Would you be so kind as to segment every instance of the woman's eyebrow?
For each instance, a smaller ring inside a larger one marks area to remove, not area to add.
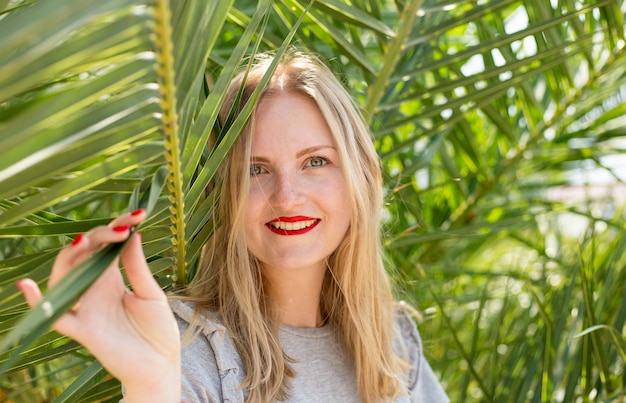
[[[299,158],[305,155],[313,153],[323,149],[330,149],[337,150],[333,145],[320,145],[308,147],[298,151],[296,154],[296,157]],[[267,163],[271,161],[267,158],[262,156],[251,156],[250,159],[251,162],[260,162]]]
[[[268,163],[269,161],[270,160],[266,158],[261,156],[262,157],[255,156],[251,156],[250,161],[253,162],[261,162]]]
[[[305,148],[301,150],[296,153],[296,157],[300,157],[320,150],[329,148],[337,150],[334,146],[330,145],[317,145],[319,146],[314,146]]]

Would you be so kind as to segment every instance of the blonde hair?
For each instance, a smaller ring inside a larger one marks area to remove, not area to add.
[[[321,293],[321,310],[327,321],[335,326],[342,342],[354,361],[360,397],[364,402],[387,401],[402,392],[401,381],[406,364],[392,349],[394,306],[391,284],[383,264],[380,223],[383,201],[382,181],[379,161],[367,128],[355,102],[328,68],[314,56],[292,49],[283,56],[268,85],[262,91],[255,108],[262,99],[288,92],[302,94],[315,101],[330,128],[341,160],[351,207],[350,226],[343,240],[328,260],[328,269]],[[198,272],[186,291],[187,299],[196,303],[196,319],[206,310],[218,314],[228,330],[241,357],[246,370],[246,378],[242,387],[249,391],[248,402],[284,400],[288,397],[290,380],[295,374],[281,346],[278,335],[279,325],[268,307],[259,263],[247,250],[244,231],[244,209],[248,185],[250,152],[253,124],[248,123],[221,167],[222,190],[217,207],[217,220],[215,232],[205,247]],[[234,107],[236,115],[249,99],[273,60],[271,53],[258,56],[248,72],[240,74],[231,82],[219,121],[225,122]],[[255,111],[249,120],[254,121]]]

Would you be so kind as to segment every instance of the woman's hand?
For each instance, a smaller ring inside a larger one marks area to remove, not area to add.
[[[145,260],[139,233],[134,233],[120,256],[133,292],[126,288],[116,259],[83,295],[73,309],[59,318],[53,326],[55,330],[81,343],[98,359],[107,370],[125,385],[125,402],[145,401],[180,402],[180,342],[178,329],[164,293],[154,279]],[[141,209],[118,217],[107,226],[99,226],[82,235],[78,235],[73,242],[59,253],[54,263],[48,286],[53,287],[71,270],[98,250],[110,243],[122,242],[129,236],[131,228],[139,224],[145,217],[145,211]],[[38,285],[31,278],[18,281],[18,287],[32,308],[43,298]]]

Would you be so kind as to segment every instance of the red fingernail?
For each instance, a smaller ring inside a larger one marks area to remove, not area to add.
[[[111,228],[116,232],[123,232],[127,231],[130,227],[128,225],[124,225],[122,226],[118,226]]]
[[[136,216],[139,215],[145,211],[145,209],[143,208],[139,208],[141,209],[138,209],[132,212],[131,213],[132,216]]]
[[[74,246],[81,242],[82,238],[83,238],[83,234],[78,234],[74,239],[71,244],[73,246]]]
[[[23,281],[21,280],[17,280],[15,284],[19,291],[23,293],[24,292],[23,287]]]

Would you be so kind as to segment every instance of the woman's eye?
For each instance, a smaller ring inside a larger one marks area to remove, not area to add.
[[[313,157],[309,159],[309,165],[312,167],[318,167],[326,165],[328,162],[329,161],[325,158],[321,157]]]
[[[254,164],[250,166],[250,176],[255,176],[259,175],[264,172],[263,168],[259,165]]]

